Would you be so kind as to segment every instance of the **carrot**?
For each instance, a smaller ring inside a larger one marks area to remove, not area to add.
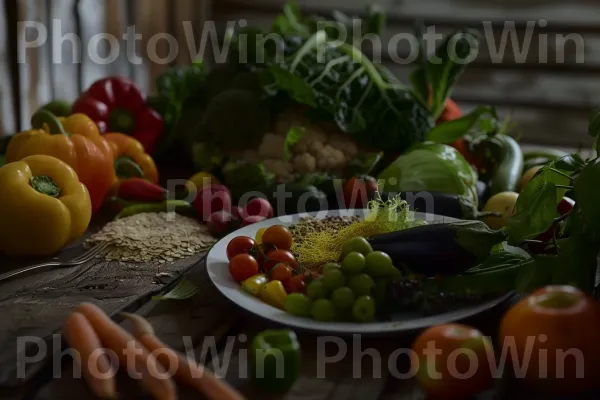
[[[63,325],[63,331],[66,341],[76,353],[74,357],[75,362],[78,363],[84,377],[94,394],[101,398],[110,399],[114,399],[117,397],[116,392],[114,375],[110,360],[106,354],[101,355],[95,362],[96,369],[103,373],[107,373],[109,377],[101,378],[94,375],[90,370],[92,355],[97,351],[101,350],[101,342],[87,319],[81,313],[75,312],[68,316]]]
[[[151,325],[142,317],[134,314],[122,313],[125,318],[132,322],[133,326],[133,335],[147,348],[151,351],[161,351],[157,357],[158,361],[164,366],[176,366],[175,370],[175,377],[180,379],[184,383],[195,388],[209,399],[218,400],[242,400],[243,398],[239,393],[228,385],[217,378],[207,369],[197,364],[192,360],[179,353],[171,349],[157,338]]]
[[[77,307],[76,311],[82,313],[88,320],[98,335],[101,341],[109,348],[114,351],[122,364],[127,365],[128,370],[130,377],[135,371],[141,375],[141,382],[144,388],[155,398],[159,400],[176,400],[176,389],[172,380],[165,376],[166,372],[154,356],[149,353],[147,349],[137,343],[134,337],[109,318],[103,311],[93,304],[87,303],[83,303]],[[127,362],[129,358],[125,351],[131,343],[137,344],[133,365]],[[128,369],[134,367],[133,371]]]

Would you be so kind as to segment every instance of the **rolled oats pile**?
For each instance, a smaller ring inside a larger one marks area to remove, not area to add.
[[[112,260],[138,263],[155,262],[162,264],[190,256],[208,249],[217,240],[210,235],[206,226],[192,218],[173,213],[143,213],[116,220],[109,223],[85,241],[84,246],[89,248],[97,244],[110,243],[107,252],[96,257]]]

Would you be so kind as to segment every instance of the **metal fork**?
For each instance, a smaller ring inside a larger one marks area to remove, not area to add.
[[[108,247],[108,243],[103,243],[93,247],[81,255],[69,261],[62,262],[56,261],[52,261],[31,266],[26,267],[8,272],[0,275],[0,282],[25,273],[33,271],[56,267],[69,267],[81,265],[91,260],[104,249]]]

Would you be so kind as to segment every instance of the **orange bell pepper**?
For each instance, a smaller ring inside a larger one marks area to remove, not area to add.
[[[65,118],[58,118],[48,111],[40,110],[33,115],[31,123],[34,129],[16,134],[9,143],[6,154],[7,162],[19,161],[26,157],[33,155],[50,155],[63,161],[73,168],[81,181],[89,191],[93,213],[99,210],[115,178],[113,151],[107,141],[101,136],[97,126],[91,119],[82,114],[75,114]]]
[[[142,144],[136,139],[130,136],[120,133],[108,133],[102,136],[109,142],[112,149],[115,160],[116,181],[133,177],[144,178],[153,183],[158,183],[159,176],[157,168],[154,161],[150,155],[146,153]]]

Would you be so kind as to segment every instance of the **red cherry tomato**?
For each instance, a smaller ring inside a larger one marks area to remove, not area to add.
[[[374,177],[367,176],[363,178],[354,177],[347,181],[343,188],[344,200],[347,208],[364,208],[372,196],[377,190],[377,182]]]
[[[291,232],[285,227],[281,225],[273,225],[266,230],[263,234],[262,238],[262,242],[265,244],[271,245],[281,250],[288,250],[292,247],[293,239]]]
[[[270,271],[270,276],[271,280],[276,280],[280,281],[285,285],[291,279],[293,275],[293,271],[288,265],[283,263],[279,263],[273,267]]]
[[[254,240],[252,238],[245,236],[238,236],[233,239],[228,243],[226,251],[228,259],[229,261],[234,257],[239,254],[248,254],[253,248],[255,244]]]
[[[493,355],[493,347],[489,340],[480,331],[464,325],[456,324],[447,324],[433,327],[427,330],[418,337],[412,348],[417,357],[412,360],[412,367],[418,384],[431,398],[449,400],[460,400],[469,398],[487,389],[492,383],[492,373],[489,361]]]
[[[298,265],[296,260],[294,256],[290,251],[286,250],[277,249],[270,252],[266,254],[266,259],[263,264],[264,270],[270,271],[276,265],[280,263],[284,263],[291,267],[293,270],[297,270]]]
[[[229,261],[229,270],[233,278],[238,282],[243,281],[259,273],[259,267],[258,263],[255,258],[248,254],[238,254]]]
[[[300,293],[304,294],[306,290],[306,280],[305,282],[306,277],[303,275],[295,275],[288,280],[284,285],[285,288],[288,294],[293,293]]]

